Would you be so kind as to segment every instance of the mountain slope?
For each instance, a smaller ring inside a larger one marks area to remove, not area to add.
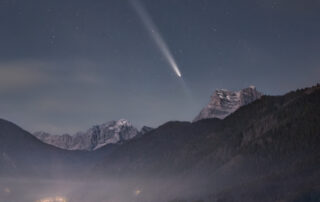
[[[282,198],[301,197],[289,195],[296,192],[295,183],[309,189],[313,188],[319,191],[320,167],[320,115],[320,85],[314,87],[300,90],[281,96],[264,96],[250,104],[242,107],[223,120],[213,119],[204,120],[193,123],[183,122],[170,122],[152,131],[148,135],[136,140],[131,141],[119,147],[105,157],[104,161],[98,165],[96,169],[105,173],[111,173],[120,175],[152,177],[161,176],[181,177],[181,179],[190,179],[192,188],[201,187],[200,190],[215,193],[208,201],[220,200],[225,201],[233,201],[233,197],[243,197],[243,201],[274,201]],[[249,189],[237,192],[237,186],[247,186]],[[263,192],[269,185],[275,183],[274,189]],[[249,198],[256,194],[261,194],[256,198]],[[261,187],[255,190],[257,183]],[[286,190],[278,194],[277,190]],[[270,198],[264,196],[270,193]]]
[[[74,174],[80,174],[89,169],[103,155],[103,151],[92,153],[81,151],[66,151],[44,143],[37,139],[31,134],[12,123],[6,120],[0,119],[0,176],[5,176],[7,177],[11,175],[16,176],[16,175],[29,176],[44,176],[48,177],[52,176],[71,176]],[[72,172],[76,169],[78,173]],[[109,148],[105,148],[104,151],[108,149]]]

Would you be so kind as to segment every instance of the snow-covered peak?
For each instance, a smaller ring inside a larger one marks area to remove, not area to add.
[[[124,125],[131,126],[131,124],[128,120],[124,119],[121,119],[117,121],[116,124],[116,125],[123,126]]]
[[[197,121],[203,119],[212,118],[216,118],[223,119],[230,114],[235,111],[240,107],[244,105],[246,105],[255,100],[260,98],[262,94],[261,93],[257,91],[255,86],[250,86],[247,88],[243,89],[239,91],[231,91],[224,89],[216,90],[212,96],[210,101],[208,105],[204,108],[194,120],[195,121]]]
[[[73,135],[53,135],[43,132],[39,132],[33,133],[36,137],[46,143],[51,144],[58,147],[63,149],[74,150],[95,150],[104,146],[108,144],[115,144],[123,142],[133,138],[138,135],[139,131],[128,121],[124,119],[121,119],[117,121],[112,121],[102,124],[93,126],[85,132],[78,132]]]

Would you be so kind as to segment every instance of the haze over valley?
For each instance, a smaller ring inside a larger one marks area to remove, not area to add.
[[[290,92],[282,96],[264,96],[236,110],[224,119],[210,118],[205,118],[195,122],[168,122],[145,133],[122,142],[113,142],[94,150],[73,150],[61,149],[42,142],[34,136],[16,125],[5,120],[1,120],[0,124],[1,152],[1,199],[7,201],[33,201],[53,197],[61,197],[68,201],[114,201],[118,202],[133,201],[273,201],[281,200],[298,201],[302,198],[319,197],[317,188],[319,180],[319,129],[320,111],[319,105],[320,97],[320,85],[313,87]],[[227,98],[213,96],[212,99],[219,99],[221,103],[229,102]],[[123,120],[117,123],[128,124]],[[116,138],[119,133],[113,133]]]

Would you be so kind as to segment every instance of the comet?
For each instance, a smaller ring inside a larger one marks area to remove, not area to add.
[[[163,38],[160,33],[149,14],[145,8],[143,6],[139,0],[132,0],[130,1],[134,9],[153,40],[168,63],[169,65],[173,70],[176,75],[180,78],[182,78],[182,75],[180,70],[168,46]]]

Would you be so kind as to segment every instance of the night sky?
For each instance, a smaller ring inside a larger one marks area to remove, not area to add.
[[[31,131],[41,130],[56,133],[73,132],[86,129],[93,125],[123,118],[130,120],[137,128],[146,125],[154,127],[171,120],[192,120],[207,103],[214,90],[220,88],[235,90],[254,85],[265,94],[278,95],[294,89],[313,85],[320,81],[320,0],[155,0],[140,0],[172,54],[182,74],[182,79],[177,77],[152,37],[147,28],[129,0],[0,0],[0,117],[14,122]]]

